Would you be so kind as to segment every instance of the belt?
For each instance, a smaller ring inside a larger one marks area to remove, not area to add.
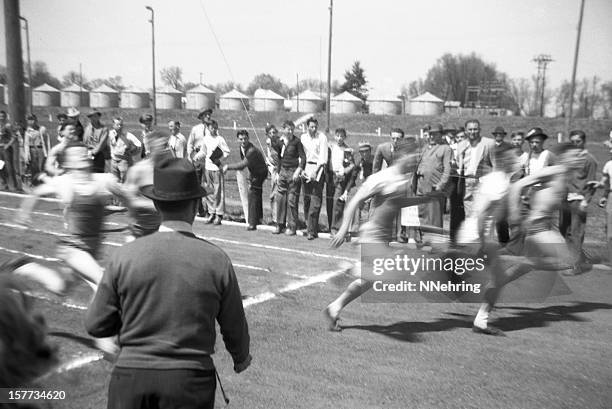
[[[307,161],[307,164],[317,164],[317,162],[311,161]]]

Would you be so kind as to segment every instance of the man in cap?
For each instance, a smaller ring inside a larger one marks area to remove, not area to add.
[[[108,143],[108,128],[101,123],[100,119],[102,114],[97,110],[93,110],[87,114],[90,122],[85,129],[83,139],[84,144],[89,148],[93,161],[93,173],[104,173],[106,169],[106,163],[110,158],[110,151]]]
[[[186,155],[188,159],[194,163],[200,179],[202,183],[205,183],[205,173],[204,162],[193,161],[194,156],[200,151],[205,149],[204,144],[204,136],[209,134],[208,125],[211,120],[212,110],[210,109],[200,111],[197,117],[202,123],[193,126],[187,139]],[[198,217],[206,217],[206,212],[203,204],[201,203],[198,208]]]
[[[114,367],[109,386],[108,407],[143,407],[143,402],[156,402],[155,407],[213,408],[216,387],[215,368],[212,358],[216,337],[215,320],[219,325],[224,343],[234,362],[234,370],[239,374],[251,364],[249,331],[243,308],[239,284],[230,259],[223,250],[205,240],[196,237],[192,227],[200,198],[206,194],[200,183],[193,165],[185,159],[169,158],[158,162],[154,168],[153,185],[143,187],[140,192],[153,201],[163,220],[159,231],[124,245],[113,254],[86,317],[86,328],[89,334],[95,337],[119,336],[120,353]]]
[[[538,127],[534,127],[528,131],[525,137],[529,144],[530,151],[525,161],[524,169],[525,175],[529,175],[553,164],[554,158],[550,151],[544,148],[544,141],[549,138],[542,129]]]
[[[569,133],[570,142],[576,147],[577,153],[581,166],[571,174],[567,184],[567,197],[564,201],[560,211],[559,226],[559,230],[566,240],[575,257],[573,274],[581,274],[582,272],[580,265],[585,259],[582,249],[587,219],[587,209],[595,191],[592,185],[587,182],[595,180],[598,164],[594,157],[586,150],[586,135],[584,131],[580,130],[574,130]]]
[[[59,113],[58,113],[56,117],[58,122],[58,125],[56,129],[56,140],[61,143],[62,137],[61,129],[64,124],[68,118],[68,117],[65,113],[61,112]]]

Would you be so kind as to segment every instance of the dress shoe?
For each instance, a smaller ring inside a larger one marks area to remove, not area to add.
[[[318,237],[315,234],[309,233],[307,237],[307,240],[313,240]]]
[[[275,230],[271,233],[276,235],[281,233],[282,231],[282,227],[279,225],[278,224],[275,228]]]
[[[248,225],[246,229],[248,231],[252,231],[256,230],[256,226],[254,225]]]
[[[488,335],[497,336],[506,336],[504,332],[499,329],[494,327],[488,326],[484,328],[473,326],[471,330],[475,333]]]
[[[210,224],[214,222],[216,218],[216,215],[215,214],[211,214],[206,220],[205,222],[206,224]]]
[[[223,216],[217,215],[215,219],[214,220],[213,224],[216,225],[221,225],[222,223]]]
[[[288,236],[294,236],[296,235],[296,231],[295,229],[287,228],[286,232],[284,233]]]

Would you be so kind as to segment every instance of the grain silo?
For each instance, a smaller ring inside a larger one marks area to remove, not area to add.
[[[225,110],[242,111],[245,106],[248,110],[249,104],[249,97],[239,91],[234,89],[220,97],[220,109]]]
[[[199,110],[211,109],[215,109],[215,103],[216,93],[212,90],[201,84],[187,91],[186,92],[186,109]]]
[[[61,106],[66,107],[85,107],[89,106],[89,93],[87,89],[76,84],[71,84],[71,85],[61,90]]]
[[[10,104],[9,89],[8,85],[4,84],[3,88],[4,88],[2,93],[3,97],[2,103],[8,105]],[[23,84],[25,97],[26,105],[29,106],[30,104],[30,100],[31,94],[30,96],[29,88],[30,88],[28,84],[25,83]]]
[[[181,109],[182,103],[181,105],[182,92],[179,91],[170,86],[167,86],[157,90],[156,97],[156,105],[158,109]]]
[[[260,89],[255,90],[252,100],[252,107],[254,111],[263,112],[269,112],[284,111],[284,97],[283,97],[271,90]]]
[[[414,98],[409,101],[409,114],[412,115],[433,116],[442,114],[444,110],[444,102],[443,100],[428,92],[427,92]]]
[[[362,108],[363,101],[357,97],[353,95],[347,91],[345,91],[331,99],[331,107],[330,112],[337,114],[352,114],[360,112]]]
[[[134,109],[149,108],[150,106],[150,96],[149,92],[143,89],[135,87],[130,87],[122,91],[120,95],[120,108]]]
[[[33,106],[42,107],[55,107],[60,106],[60,90],[57,89],[46,83],[40,86],[33,89]]]
[[[368,97],[368,105],[370,114],[384,115],[398,115],[402,113],[402,100],[395,96],[388,95],[380,93],[374,93]]]
[[[99,87],[95,89],[90,92],[90,106],[94,108],[115,108],[119,106],[119,94],[116,90],[104,84]]]
[[[310,90],[306,90],[297,96],[291,97],[292,105],[291,112],[312,113],[317,113],[322,111],[324,102],[321,97]]]

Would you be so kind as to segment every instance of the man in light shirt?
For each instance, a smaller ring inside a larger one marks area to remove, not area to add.
[[[123,120],[120,116],[113,119],[113,128],[109,133],[109,139],[108,139],[111,155],[111,173],[117,178],[120,183],[124,183],[128,168],[133,165],[133,156],[142,150],[142,144],[135,135],[125,130],[123,126]]]
[[[168,122],[169,130],[171,134],[168,142],[168,146],[175,156],[173,157],[182,158],[186,157],[186,149],[187,141],[184,135],[180,131],[180,122],[177,120],[172,120]]]
[[[355,160],[353,154],[353,149],[348,146],[345,141],[347,136],[345,128],[338,128],[335,132],[335,139],[336,143],[331,146],[331,169],[333,173],[333,183],[335,187],[333,195],[334,200],[333,213],[333,222],[330,229],[334,234],[338,230],[343,218],[345,205],[348,199],[348,194],[352,186],[350,182],[355,181],[351,174],[355,168]]]
[[[36,115],[31,114],[27,117],[28,125],[25,131],[24,140],[24,160],[29,165],[32,178],[43,171],[45,161],[51,146],[50,141],[50,137],[45,127],[38,124]]]
[[[201,122],[200,124],[196,125],[192,128],[187,141],[186,152],[187,158],[194,163],[198,177],[203,185],[204,181],[204,162],[198,162],[193,160],[193,158],[199,151],[203,149],[203,139],[205,135],[209,134],[208,128],[207,126],[211,119],[210,118],[212,114],[212,110],[208,109],[199,113],[197,117]],[[201,199],[197,215],[200,217],[206,217],[206,211],[202,202],[205,199]]]
[[[224,180],[224,175],[220,168],[220,160],[229,156],[230,150],[224,138],[218,132],[218,123],[214,120],[210,120],[208,127],[208,134],[203,137],[202,142],[202,149],[194,155],[193,159],[196,163],[204,161],[204,177],[205,185],[210,188],[210,194],[205,198],[209,216],[206,223],[211,224],[220,225],[224,215],[225,209]],[[219,155],[216,154],[220,151]]]
[[[322,193],[324,181],[324,173],[328,160],[328,146],[326,134],[318,131],[318,122],[313,116],[307,120],[307,132],[301,135],[300,139],[306,155],[306,166],[304,172],[304,214],[306,219],[308,240],[312,240],[318,237],[318,223],[322,200]]]

